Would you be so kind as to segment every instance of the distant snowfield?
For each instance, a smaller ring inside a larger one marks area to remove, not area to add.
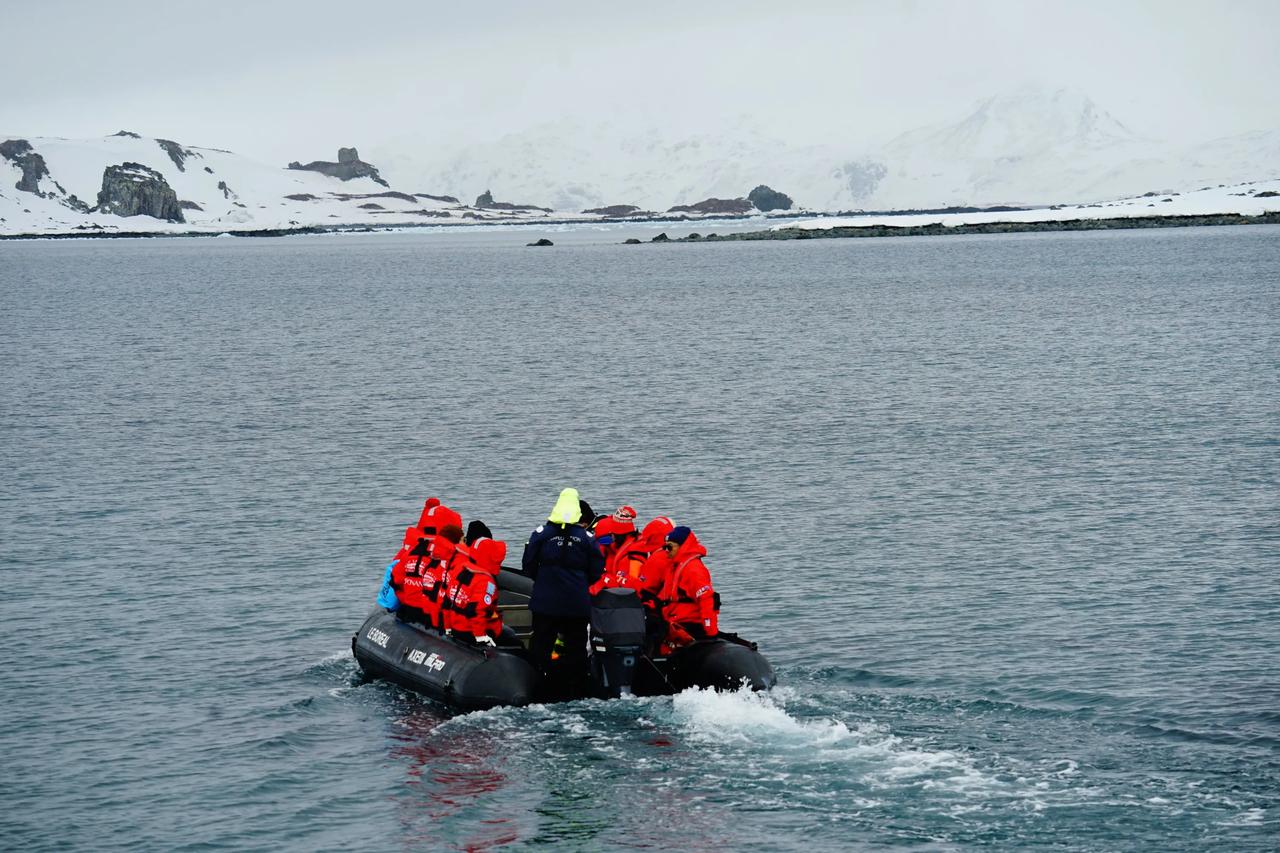
[[[1134,218],[1140,217],[1229,214],[1257,215],[1269,212],[1280,212],[1280,196],[1265,196],[1267,192],[1280,194],[1280,178],[1227,186],[1205,187],[1189,191],[1134,197],[1084,205],[1068,205],[1013,211],[997,211],[951,214],[878,214],[820,217],[776,225],[771,229],[794,228],[814,230],[882,225],[909,227],[939,224],[947,227],[996,222],[1048,222],[1087,219]]]

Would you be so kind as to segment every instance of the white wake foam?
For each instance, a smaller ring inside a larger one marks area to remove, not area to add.
[[[892,733],[886,726],[870,722],[849,724],[829,717],[796,717],[788,713],[786,705],[796,695],[784,688],[754,694],[749,689],[730,693],[691,689],[673,697],[673,720],[691,740],[711,745],[736,745],[774,753],[793,762],[840,765],[870,787],[897,788],[914,786],[968,796],[1019,795],[1009,784],[975,766],[969,758],[957,752],[914,743]]]

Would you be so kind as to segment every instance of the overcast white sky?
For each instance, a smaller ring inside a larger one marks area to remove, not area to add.
[[[226,148],[269,162],[331,158],[337,146],[449,148],[547,120],[571,119],[704,131],[743,114],[765,119],[787,141],[865,143],[958,114],[975,100],[1028,84],[1079,89],[1140,134],[1185,142],[1280,126],[1280,3],[1272,0],[1004,2],[893,0],[826,2],[493,2],[468,4],[403,0],[178,3],[158,0],[41,0],[3,3],[4,50],[0,52],[0,133],[31,136],[98,136],[123,128],[196,145]]]

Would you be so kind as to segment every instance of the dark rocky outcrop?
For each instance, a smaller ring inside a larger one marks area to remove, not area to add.
[[[173,141],[165,139],[156,139],[157,144],[163,149],[181,172],[185,172],[185,160],[190,157],[199,157],[199,154],[183,147],[177,143]]]
[[[338,162],[316,161],[303,165],[296,161],[289,163],[287,168],[294,170],[315,171],[344,181],[367,177],[380,184],[389,188],[389,184],[381,178],[376,167],[359,159],[356,148],[340,148],[338,154]]]
[[[414,195],[418,198],[424,198],[445,203],[460,204],[460,200],[452,196],[446,195],[436,195],[421,193],[415,193]]]
[[[683,212],[701,214],[721,214],[738,215],[752,212],[755,208],[751,202],[744,198],[726,199],[709,198],[691,205],[680,205],[669,208],[668,212]]]
[[[11,139],[0,143],[0,156],[18,166],[22,171],[22,177],[14,186],[19,190],[35,194],[44,197],[39,188],[39,181],[49,175],[46,163],[41,155],[36,153],[28,141],[24,139]]]
[[[34,194],[43,198],[55,199],[65,206],[82,213],[90,212],[90,207],[73,194],[69,194],[50,174],[42,156],[34,150],[28,141],[23,139],[11,139],[0,143],[0,157],[13,163],[22,171],[22,176],[15,185],[16,189]],[[42,192],[39,188],[40,181],[47,178],[57,191]]]
[[[1259,192],[1254,195],[1255,198],[1269,198],[1280,197],[1280,192],[1272,191],[1269,190],[1265,191]]]
[[[637,238],[629,238],[624,241],[624,245],[639,245],[642,241]]]
[[[383,198],[395,199],[415,204],[419,203],[414,196],[405,193],[393,191],[378,193],[353,194],[343,193],[329,193],[334,197],[344,201]]]
[[[172,222],[185,222],[181,206],[174,190],[170,187],[162,174],[142,164],[128,162],[118,165],[108,166],[104,171],[102,188],[99,192],[96,209],[100,212],[124,216],[145,215]]]
[[[225,181],[219,181],[216,188],[224,193],[224,198],[229,199],[233,199],[238,198],[237,194],[227,185]]]
[[[304,201],[314,201],[318,200],[318,197],[311,194],[301,193],[303,194],[293,194],[287,195],[283,198],[289,200],[306,202]]]
[[[203,208],[198,203],[187,200],[182,200],[178,203],[183,210],[190,210],[203,211]]]
[[[763,212],[775,210],[791,210],[794,201],[784,193],[777,191],[766,185],[759,185],[748,194],[747,198],[758,209]]]
[[[361,209],[368,210],[375,210],[380,211],[386,209],[381,205],[376,203],[370,202],[357,206]]]
[[[651,242],[669,242],[670,239],[664,231],[652,238],[651,237]]]
[[[541,238],[536,241],[526,244],[529,247],[535,247],[554,246],[554,242],[549,239],[545,238]]]
[[[140,139],[142,138],[139,134],[125,130],[120,130],[111,136],[118,137],[124,137],[136,139]]]
[[[609,217],[619,217],[633,215],[639,212],[640,208],[634,205],[612,205],[603,207],[583,210],[582,213],[587,214],[591,214]]]
[[[214,174],[214,172],[212,168],[208,166],[205,166],[204,169],[208,174]]]
[[[477,198],[474,207],[481,209],[486,209],[512,211],[538,211],[550,213],[551,209],[529,204],[518,204],[495,201],[491,192],[487,190]]]

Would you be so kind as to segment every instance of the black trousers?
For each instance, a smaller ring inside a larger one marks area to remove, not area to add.
[[[586,648],[588,624],[588,618],[554,615],[532,612],[533,631],[530,649],[533,664],[546,677],[552,670],[551,657],[557,637],[564,637],[564,642],[557,668],[564,675],[563,682],[568,685],[575,685],[586,681],[587,655]]]
[[[396,616],[400,621],[419,624],[424,626],[431,627],[432,623],[427,619],[426,615],[421,609],[402,603],[395,612]]]

